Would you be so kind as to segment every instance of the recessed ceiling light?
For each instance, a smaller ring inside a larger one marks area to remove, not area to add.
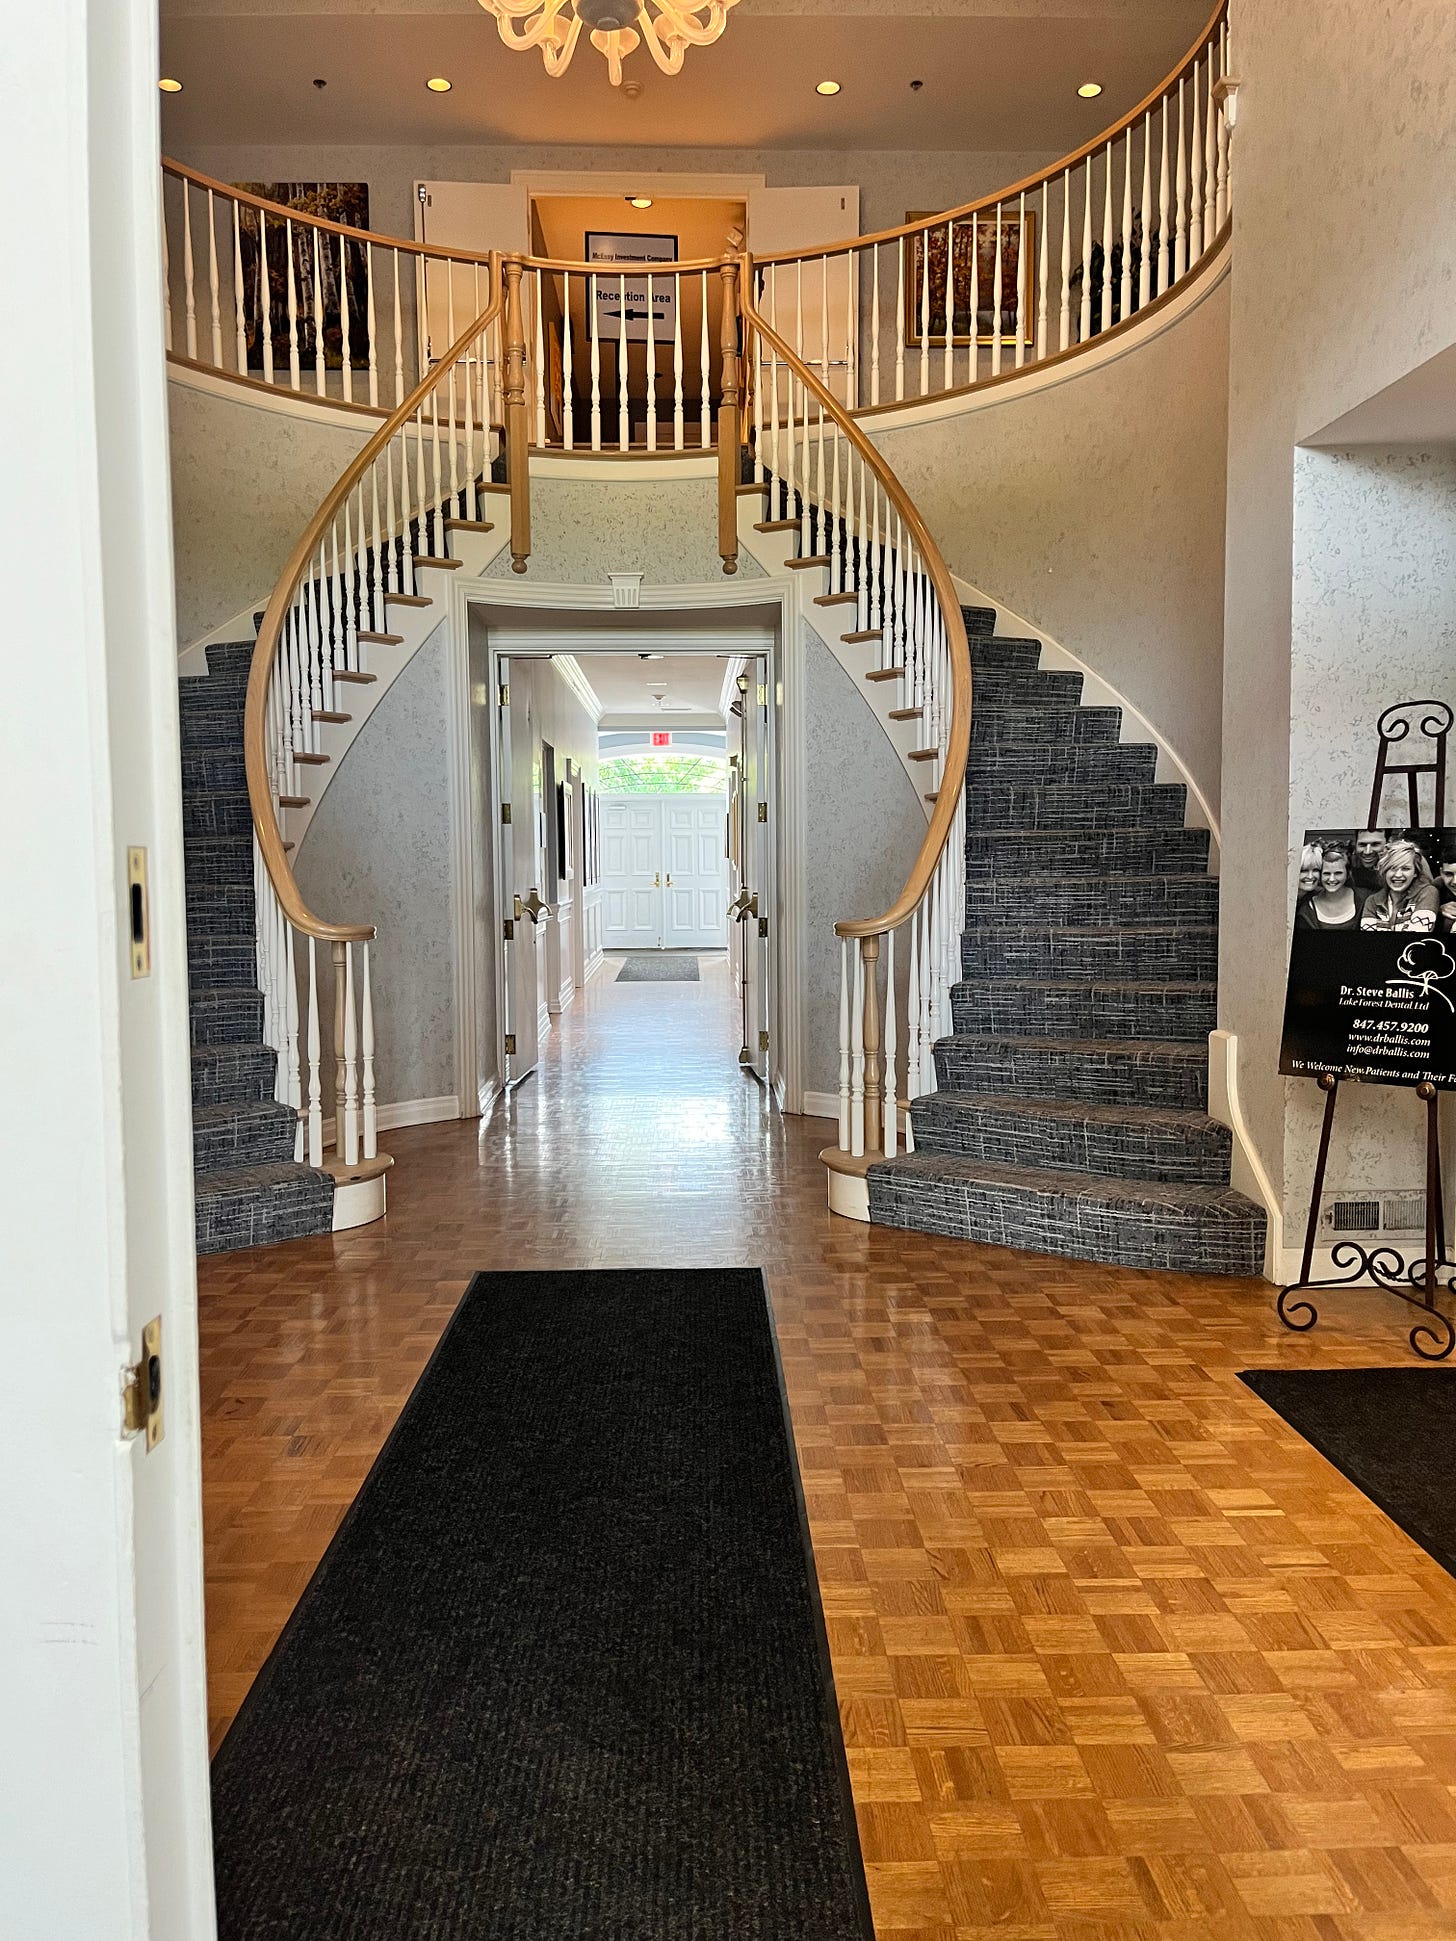
[[[835,96],[841,91],[841,83],[831,80],[823,80],[816,85],[816,92],[822,96]]]
[[[448,78],[438,76],[427,79],[425,87],[430,91],[441,94],[451,91],[452,83]]]
[[[1090,99],[1100,96],[1103,91],[1102,84],[1091,80],[1080,85],[1077,89],[1077,93],[1081,98]]]
[[[183,85],[180,81],[170,77],[164,77],[159,80],[158,86],[162,92],[172,94],[180,93],[183,89]]]
[[[626,197],[629,206],[642,211],[649,209],[653,206],[653,198],[646,196],[639,195]]]

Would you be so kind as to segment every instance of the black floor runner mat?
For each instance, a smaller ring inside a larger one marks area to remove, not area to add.
[[[860,1941],[872,1933],[764,1279],[758,1270],[479,1275],[213,1762],[215,1847],[221,1941],[759,1941]]]
[[[1243,1372],[1239,1378],[1301,1434],[1444,1568],[1456,1575],[1456,1369],[1380,1368],[1360,1370],[1271,1370]]]

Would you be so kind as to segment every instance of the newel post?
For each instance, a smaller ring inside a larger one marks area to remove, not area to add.
[[[526,399],[527,381],[526,341],[522,291],[524,264],[518,255],[505,259],[504,370],[504,396],[507,478],[509,487],[511,523],[510,546],[513,572],[524,575],[531,552],[531,521],[529,463],[529,436]]]
[[[738,531],[737,510],[740,464],[740,429],[741,403],[739,361],[739,327],[740,311],[739,264],[735,259],[725,258],[721,266],[723,294],[721,337],[722,363],[721,395],[717,429],[718,467],[718,545],[725,575],[736,574],[738,566]]]

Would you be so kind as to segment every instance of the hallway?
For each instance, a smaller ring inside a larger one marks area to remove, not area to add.
[[[1265,1285],[1089,1267],[832,1220],[824,1206],[824,1122],[780,1118],[737,1068],[738,1023],[722,966],[704,961],[701,984],[616,985],[612,965],[561,1018],[536,1075],[488,1120],[391,1134],[398,1160],[387,1221],[352,1233],[200,1262],[210,1666],[214,1742],[236,1710],[472,1275],[478,1268],[736,1263],[768,1268],[879,1935],[903,1941],[1153,1941],[1326,1941],[1456,1934],[1456,1584],[1234,1379],[1241,1367],[1403,1361],[1398,1316],[1372,1295],[1332,1303],[1316,1347],[1279,1329]]]

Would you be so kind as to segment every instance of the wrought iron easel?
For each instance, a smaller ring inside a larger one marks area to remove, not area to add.
[[[1333,1276],[1316,1280],[1311,1275],[1332,1128],[1341,1080],[1327,1073],[1316,1081],[1326,1097],[1299,1280],[1280,1289],[1275,1309],[1283,1325],[1297,1332],[1309,1331],[1320,1319],[1316,1306],[1303,1296],[1313,1290],[1347,1287],[1368,1279],[1421,1311],[1408,1336],[1412,1351],[1429,1361],[1445,1360],[1456,1347],[1456,1325],[1437,1307],[1436,1294],[1456,1291],[1456,1263],[1447,1254],[1439,1128],[1439,1089],[1427,1080],[1413,1088],[1426,1109],[1426,1207],[1424,1255],[1408,1263],[1398,1248],[1383,1246],[1368,1249],[1351,1240],[1339,1242],[1332,1251]],[[1434,829],[1445,825],[1446,742],[1456,716],[1445,702],[1429,700],[1400,703],[1384,711],[1377,725],[1379,741],[1367,828],[1377,828],[1386,780],[1403,774],[1407,778],[1412,829],[1420,828],[1419,778],[1426,773],[1434,777]],[[1409,738],[1413,730],[1433,744],[1431,760],[1392,763],[1389,751]]]

